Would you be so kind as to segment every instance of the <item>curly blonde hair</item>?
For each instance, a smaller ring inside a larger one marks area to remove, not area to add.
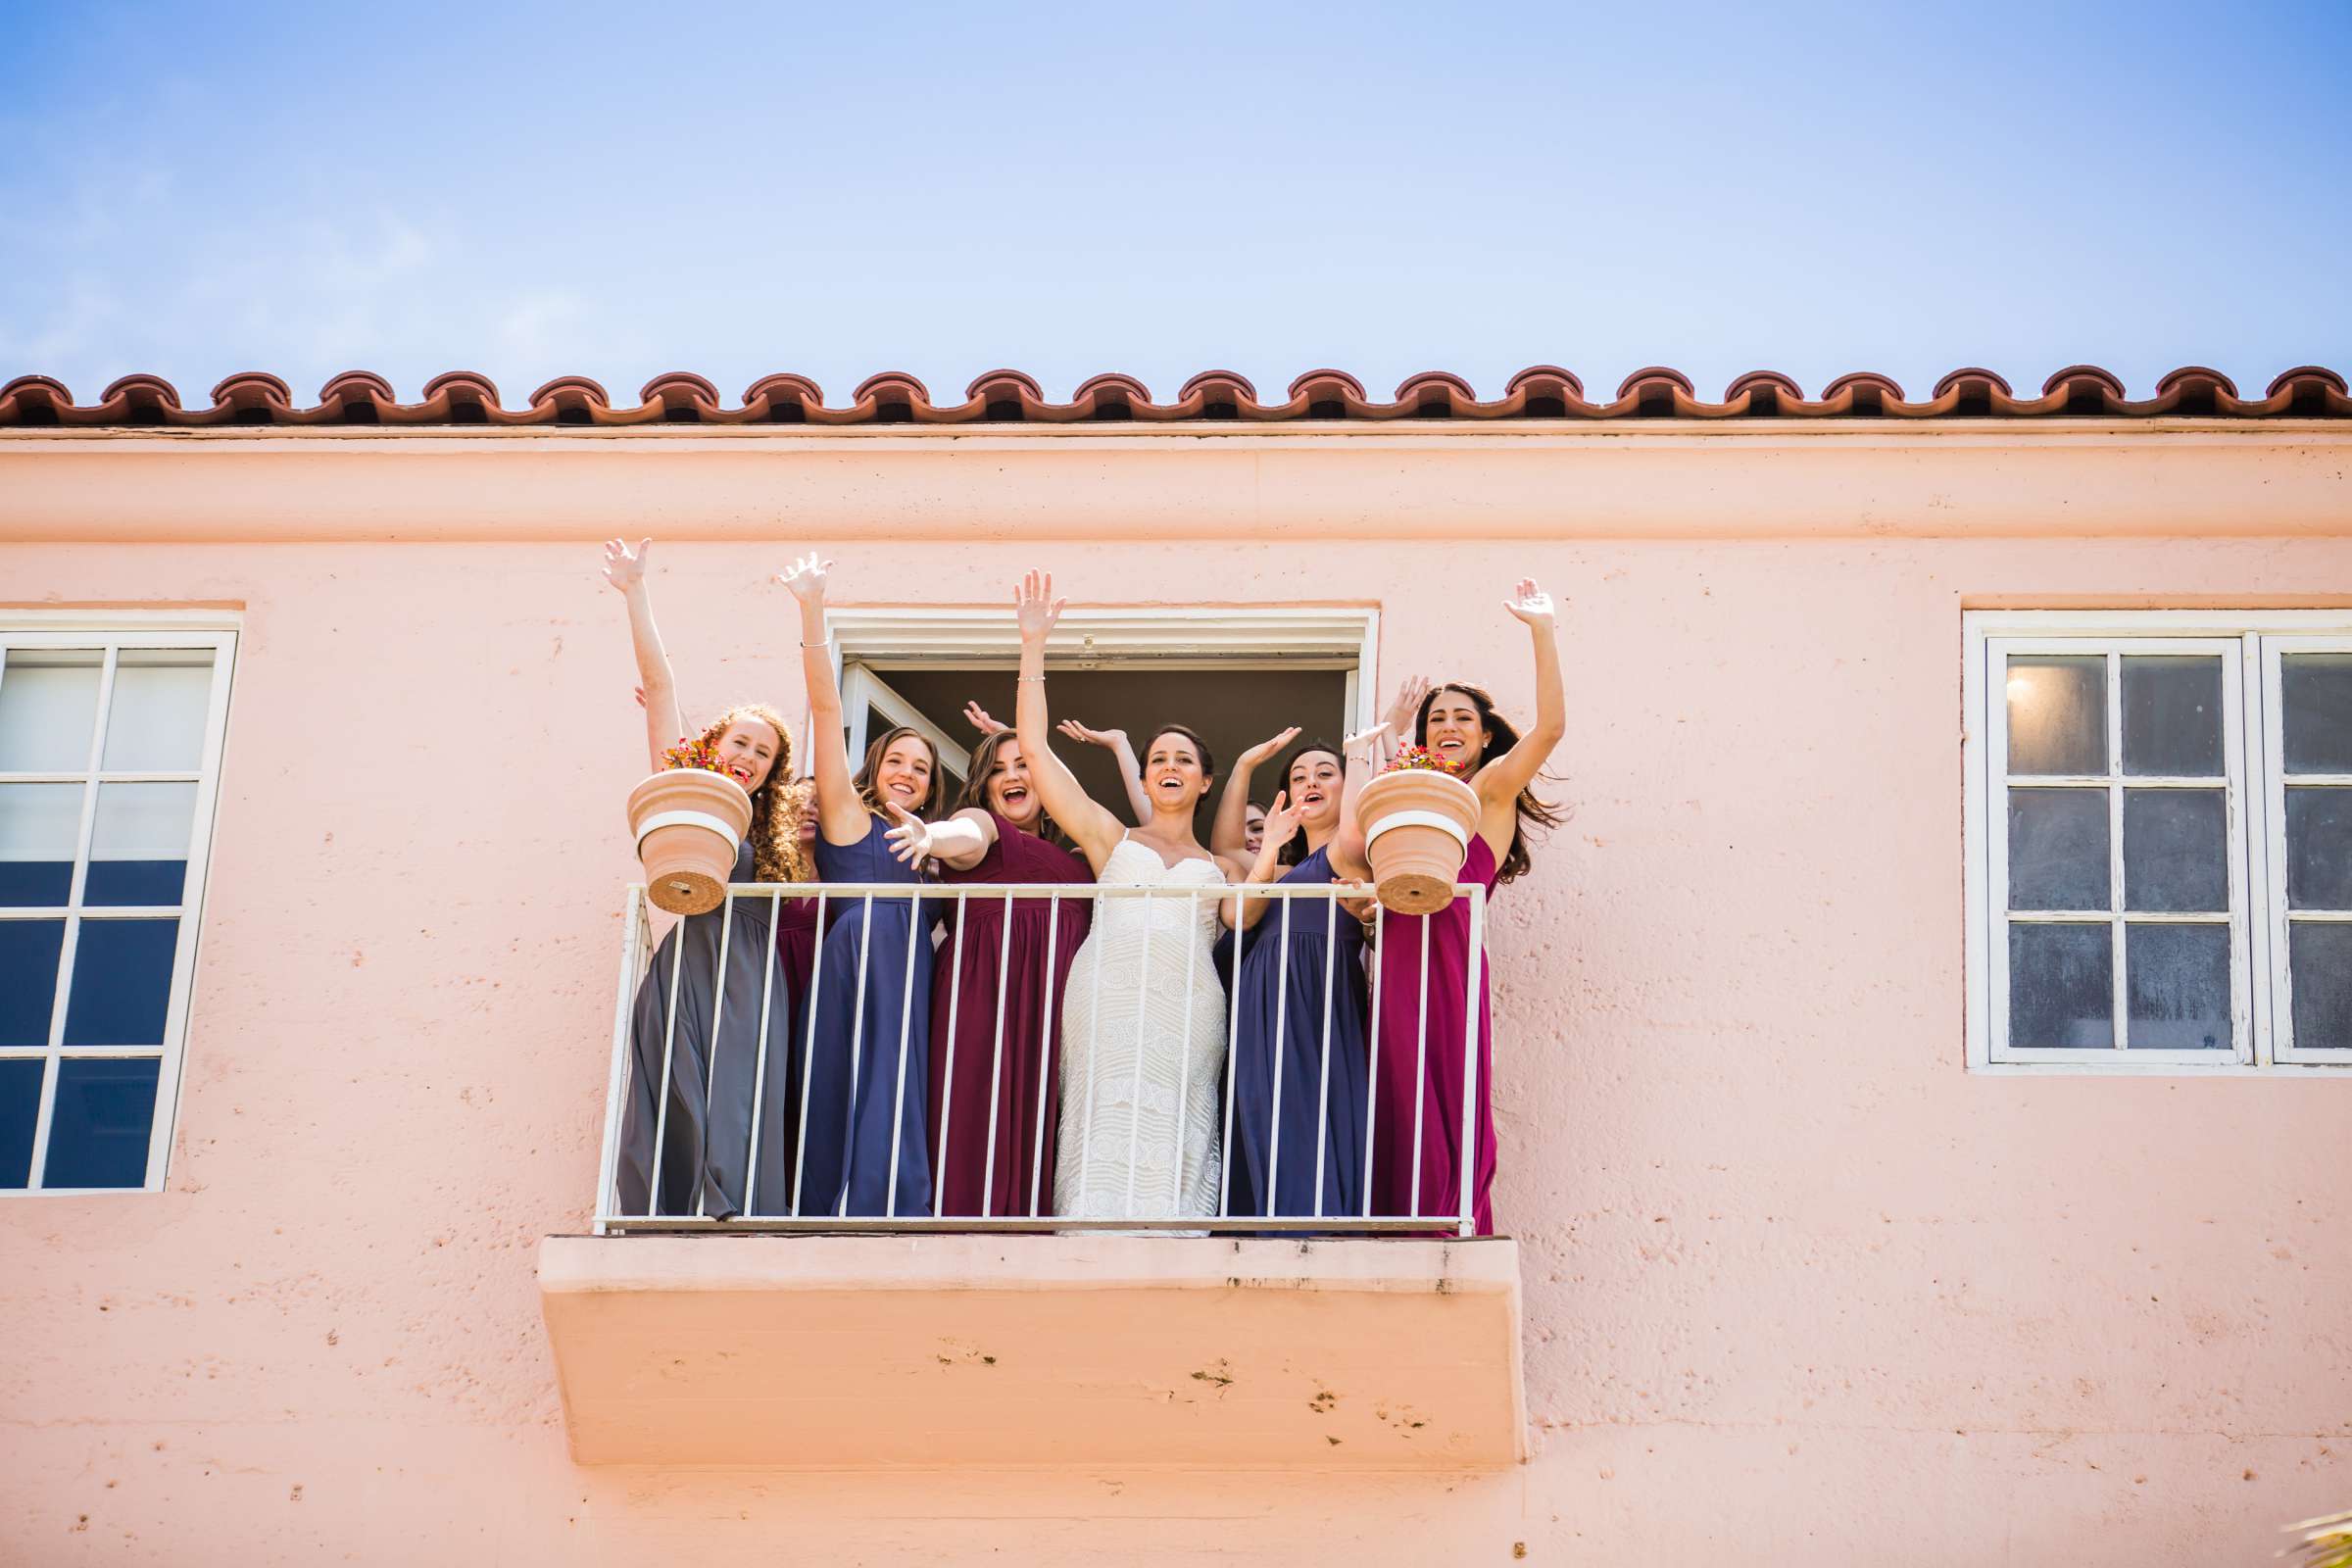
[[[811,805],[811,783],[793,777],[793,749],[787,721],[766,704],[751,703],[730,707],[706,725],[697,740],[713,747],[731,724],[746,719],[766,724],[778,736],[778,753],[767,777],[752,796],[753,815],[747,838],[754,848],[756,881],[797,883],[816,880],[801,841],[801,826]]]

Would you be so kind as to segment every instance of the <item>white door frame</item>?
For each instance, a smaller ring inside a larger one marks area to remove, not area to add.
[[[1376,606],[1073,606],[1064,612],[1048,643],[1049,665],[1064,669],[1333,669],[1347,672],[1346,704],[1352,732],[1375,722],[1380,613]],[[1011,668],[1017,665],[1017,637],[1005,607],[877,606],[832,608],[826,615],[838,669],[845,672],[845,709],[850,706],[846,672],[938,667]]]
[[[867,729],[868,710],[878,711],[893,724],[912,728],[930,742],[937,751],[941,767],[960,781],[969,777],[970,754],[879,677],[866,662],[848,662],[839,674],[848,732],[848,750],[853,769],[859,764],[872,738]]]

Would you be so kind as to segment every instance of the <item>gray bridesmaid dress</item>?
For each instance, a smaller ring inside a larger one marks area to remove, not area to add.
[[[792,1161],[788,1093],[794,1083],[805,975],[793,976],[779,956],[767,899],[745,895],[734,902],[731,929],[724,931],[726,954],[723,997],[717,984],[725,907],[681,919],[659,946],[634,1002],[628,1088],[616,1175],[621,1215],[780,1216],[787,1213]],[[746,842],[730,875],[738,883],[755,880],[754,853]],[[760,1102],[758,1170],[751,1170],[755,1089]],[[661,1115],[664,1040],[670,1049],[666,1118]],[[679,990],[673,1031],[668,1013],[673,965]],[[766,991],[764,1038],[760,1030],[763,986]],[[746,1175],[758,1185],[747,1203]]]

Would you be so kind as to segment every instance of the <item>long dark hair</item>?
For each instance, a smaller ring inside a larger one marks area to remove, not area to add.
[[[1518,728],[1496,710],[1492,695],[1479,686],[1463,681],[1447,681],[1433,688],[1419,705],[1414,723],[1414,744],[1427,746],[1429,711],[1439,697],[1450,691],[1470,699],[1489,737],[1486,748],[1472,768],[1473,775],[1491,760],[1506,754],[1520,739]],[[1515,805],[1515,823],[1512,839],[1497,868],[1496,884],[1506,884],[1533,868],[1526,843],[1530,823],[1551,829],[1566,819],[1563,810],[1534,794],[1532,786],[1520,790]]]
[[[1281,788],[1287,792],[1291,771],[1300,760],[1310,755],[1323,754],[1332,757],[1339,765],[1344,787],[1347,764],[1345,754],[1342,748],[1317,738],[1296,746],[1283,762],[1280,770]],[[1278,851],[1278,864],[1293,865],[1302,863],[1308,852],[1305,847],[1304,827]],[[1296,806],[1295,800],[1288,804]]]
[[[932,767],[925,796],[912,808],[912,814],[927,820],[939,814],[945,799],[944,773],[936,746],[912,726],[900,725],[888,730],[869,745],[861,767],[853,781],[860,803],[872,813],[888,817],[877,782],[878,769],[890,747],[899,739],[911,736],[919,740],[931,756]]]

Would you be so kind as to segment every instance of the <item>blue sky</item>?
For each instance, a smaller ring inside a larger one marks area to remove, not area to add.
[[[708,373],[728,400],[772,369],[812,374],[836,402],[876,369],[910,369],[944,399],[998,365],[1029,369],[1054,397],[1101,369],[1136,373],[1163,397],[1199,368],[1238,368],[1270,395],[1306,368],[1340,366],[1382,396],[1410,371],[1449,368],[1490,396],[1522,365],[1561,363],[1601,392],[1643,364],[1683,368],[1708,396],[1747,368],[1781,368],[1811,390],[1849,368],[1890,372],[1917,396],[1953,366],[1985,364],[2024,388],[2080,360],[2114,368],[2136,396],[2175,364],[2213,364],[2251,392],[2295,363],[2352,364],[2352,5],[1399,6],[316,7],[0,4],[0,377],[45,371],[87,399],[120,373],[160,371],[192,398],[234,369],[281,373],[305,401],[334,371],[378,369],[406,396],[448,368],[488,372],[512,404],[558,372],[594,375],[624,402],[656,371]]]

